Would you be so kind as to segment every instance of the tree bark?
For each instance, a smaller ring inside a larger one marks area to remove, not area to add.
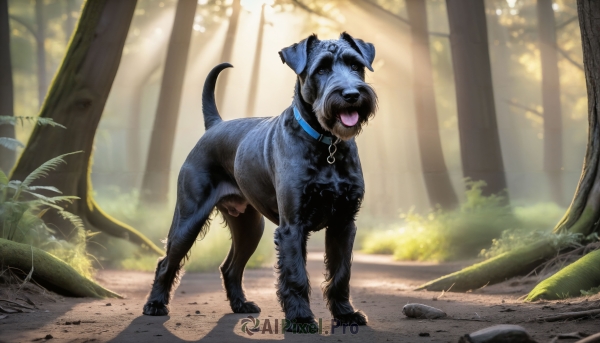
[[[413,87],[419,149],[422,169],[430,203],[433,208],[438,205],[445,209],[451,209],[457,206],[458,200],[450,179],[444,158],[437,116],[429,43],[429,36],[427,22],[426,2],[420,0],[407,0],[406,4],[411,28],[412,44],[413,80]]]
[[[172,153],[175,137],[175,133],[181,98],[181,90],[183,85],[196,6],[197,0],[179,0],[177,6],[166,58],[158,104],[152,132],[146,167],[142,184],[142,201],[151,204],[164,204],[168,201],[169,179]]]
[[[39,108],[41,108],[45,99],[48,87],[46,65],[45,38],[45,29],[44,6],[43,0],[36,0],[35,5],[36,27],[37,58],[37,67],[38,89]]]
[[[553,0],[537,0],[537,6],[539,45],[541,59],[542,79],[542,97],[544,128],[544,170],[549,179],[551,195],[552,200],[558,204],[563,204],[562,167],[562,116],[560,96],[560,85],[557,54],[557,48],[554,12],[552,6]]]
[[[505,176],[498,128],[496,118],[487,33],[485,9],[483,0],[446,0],[450,30],[450,39],[456,91],[459,133],[463,171],[464,176],[473,180],[484,180],[488,185],[484,190],[484,195],[495,194],[505,191],[507,187]]]
[[[240,0],[233,0],[232,7],[232,13],[230,17],[227,32],[221,54],[220,62],[227,62],[231,63],[232,54],[241,10],[241,4]],[[224,73],[219,76],[217,83],[216,100],[217,105],[222,108],[227,86],[228,74],[230,73]]]
[[[262,53],[263,38],[264,34],[265,18],[265,4],[263,4],[261,8],[261,13],[256,44],[253,65],[252,70],[252,74],[250,80],[248,99],[247,111],[247,117],[254,117],[255,113],[256,101],[258,93],[258,87],[260,76],[260,65]]]
[[[10,52],[10,31],[8,9],[8,0],[0,0],[0,115],[7,116],[14,116],[14,97],[12,71],[12,66]],[[15,151],[0,146],[0,169],[8,174],[14,164],[16,157]],[[0,137],[4,137],[15,138],[15,130],[13,125],[0,125]]]
[[[34,170],[49,159],[62,154],[81,150],[82,153],[69,156],[67,163],[60,166],[45,179],[45,184],[56,187],[65,194],[78,196],[81,200],[75,202],[68,207],[69,211],[81,217],[86,228],[98,230],[117,237],[128,239],[133,242],[149,248],[160,255],[163,251],[136,230],[111,218],[100,209],[92,197],[92,187],[90,178],[93,141],[106,101],[119,65],[123,47],[137,1],[107,0],[90,0],[85,3],[76,29],[65,56],[40,112],[40,117],[50,118],[66,127],[66,130],[45,126],[36,126],[31,135],[29,141],[11,175],[11,179],[23,180]],[[45,221],[57,228],[62,237],[69,237],[70,225],[57,215],[48,212],[44,217]]]

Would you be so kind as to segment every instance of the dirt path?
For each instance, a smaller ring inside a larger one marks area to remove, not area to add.
[[[460,336],[491,325],[508,323],[523,325],[538,342],[547,342],[557,334],[578,331],[590,334],[600,331],[600,319],[590,319],[577,322],[555,323],[526,323],[529,318],[586,307],[590,301],[523,304],[516,299],[532,287],[530,283],[510,282],[469,293],[447,293],[438,301],[431,300],[440,293],[411,291],[415,285],[458,269],[467,263],[438,264],[393,262],[387,257],[355,254],[352,279],[352,295],[354,304],[369,316],[369,326],[360,327],[355,335],[346,327],[345,335],[339,327],[331,334],[331,323],[319,287],[323,280],[322,253],[310,253],[308,266],[312,282],[312,308],[317,318],[323,318],[323,333],[319,335],[284,334],[286,341],[377,342],[457,342]],[[32,313],[14,314],[0,320],[0,342],[108,342],[181,342],[185,341],[218,342],[243,342],[251,340],[282,340],[281,328],[275,335],[275,318],[280,323],[283,316],[275,295],[273,269],[248,270],[245,275],[245,286],[249,300],[257,302],[263,311],[259,317],[261,330],[266,319],[270,322],[274,334],[255,332],[250,336],[241,331],[241,320],[247,316],[230,312],[218,273],[191,273],[184,276],[172,303],[170,316],[160,317],[142,316],[141,310],[152,279],[152,273],[113,271],[102,271],[96,276],[100,283],[126,296],[126,299],[102,300],[59,298],[57,302],[41,301],[40,309]],[[446,319],[433,321],[408,319],[402,315],[401,308],[408,302],[418,302],[441,308],[454,318],[478,318],[489,322]],[[45,340],[46,335],[52,335],[53,339]],[[66,324],[81,321],[80,325]],[[558,342],[572,342],[575,340],[561,340]],[[430,336],[419,336],[426,333]]]

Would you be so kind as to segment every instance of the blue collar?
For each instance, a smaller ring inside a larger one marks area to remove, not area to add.
[[[293,108],[295,118],[305,132],[318,141],[328,145],[332,145],[333,142],[331,137],[320,134],[315,130],[304,120],[295,106]]]

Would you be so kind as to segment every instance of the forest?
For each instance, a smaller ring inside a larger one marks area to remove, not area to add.
[[[320,333],[322,340],[376,341],[505,342],[499,338],[478,338],[477,330],[493,327],[492,336],[515,335],[510,342],[600,342],[600,115],[600,21],[600,3],[593,0],[0,0],[0,343],[32,340],[136,342],[140,341],[247,341],[253,333],[245,330],[244,318],[252,318],[259,340],[283,340],[283,332],[265,333],[268,317],[283,318],[273,287],[277,252],[272,239],[278,225],[267,220],[264,233],[243,274],[246,293],[263,303],[261,315],[231,314],[218,272],[233,244],[225,219],[215,208],[207,235],[199,237],[185,260],[185,274],[174,293],[169,317],[142,316],[142,309],[165,245],[177,199],[177,179],[185,159],[204,133],[202,91],[207,74],[217,63],[228,62],[235,66],[220,73],[214,98],[223,120],[277,116],[291,105],[296,77],[277,52],[315,33],[321,39],[337,39],[343,31],[375,45],[375,58],[365,80],[377,91],[378,111],[356,138],[366,190],[356,222],[351,284],[352,301],[369,315],[369,323],[355,334]],[[305,253],[312,291],[310,299],[315,316],[330,324],[331,318],[321,294],[326,239],[324,230],[310,234]],[[425,304],[443,310],[449,317],[416,321],[404,312],[408,303]],[[286,334],[285,339],[303,341],[315,338]],[[492,325],[523,325],[519,329]]]

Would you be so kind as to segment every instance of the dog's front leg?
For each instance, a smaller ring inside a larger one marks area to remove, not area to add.
[[[277,269],[279,274],[278,276],[277,295],[280,303],[285,313],[286,319],[292,322],[301,323],[314,323],[314,317],[309,305],[310,288],[309,279],[306,269],[306,244],[308,236],[303,229],[295,226],[281,225],[275,232],[275,242],[278,255]]]
[[[349,285],[351,272],[352,250],[356,232],[356,227],[353,222],[349,224],[341,227],[332,225],[326,229],[326,254],[325,258],[326,272],[326,277],[323,292],[329,308],[334,318],[339,320],[343,323],[355,323],[359,325],[366,325],[367,321],[367,316],[360,311],[354,309],[350,301],[350,287]]]

